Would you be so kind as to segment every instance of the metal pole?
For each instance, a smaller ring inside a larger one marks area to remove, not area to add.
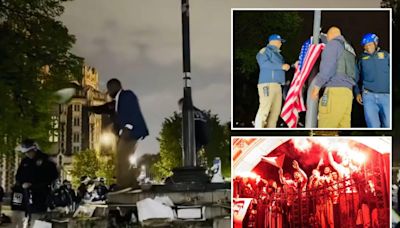
[[[318,99],[315,99],[315,100],[311,98],[312,90],[314,89],[315,85],[315,77],[311,82],[308,89],[307,94],[307,106],[305,126],[307,128],[317,128],[318,103]],[[319,43],[319,39],[321,20],[321,12],[320,10],[316,10],[315,12],[314,10],[314,17],[313,38],[313,44],[317,44]]]
[[[190,41],[189,18],[189,0],[181,0],[182,20],[182,36],[183,54],[184,92],[184,100],[182,110],[182,120],[183,144],[182,159],[184,167],[196,167],[195,135],[193,111],[193,107],[191,95],[190,79]]]
[[[319,37],[321,28],[321,10],[318,10],[314,11],[314,17],[313,34],[313,44],[318,44],[319,42]]]

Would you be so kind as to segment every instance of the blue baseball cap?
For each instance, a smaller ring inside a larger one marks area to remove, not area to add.
[[[268,41],[269,42],[273,40],[279,40],[283,43],[284,43],[287,41],[281,37],[281,36],[277,34],[273,34],[269,36]]]

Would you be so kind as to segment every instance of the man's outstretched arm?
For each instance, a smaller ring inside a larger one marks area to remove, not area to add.
[[[87,108],[89,112],[92,112],[98,114],[113,114],[115,111],[115,101],[111,101],[109,102],[102,104],[104,105],[92,106],[88,106]]]

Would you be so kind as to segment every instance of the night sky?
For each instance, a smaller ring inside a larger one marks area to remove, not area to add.
[[[376,33],[380,39],[379,46],[389,52],[389,37],[390,33],[389,20],[389,11],[322,11],[321,16],[321,26],[322,32],[326,33],[331,26],[336,26],[341,29],[344,36],[352,45],[355,49],[357,53],[361,53],[363,49],[360,43],[362,36],[367,33]],[[301,45],[303,41],[309,37],[313,30],[313,11],[300,11],[299,14],[304,20],[304,27],[298,36],[299,46]]]

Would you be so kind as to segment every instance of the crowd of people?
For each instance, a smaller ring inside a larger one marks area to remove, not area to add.
[[[310,176],[307,176],[305,172],[301,169],[297,161],[294,160],[292,165],[294,170],[292,174],[283,171],[281,167],[278,172],[279,180],[270,179],[266,180],[259,176],[251,177],[236,176],[234,180],[234,196],[237,198],[251,198],[252,202],[248,210],[248,216],[245,223],[247,223],[245,227],[266,227],[270,228],[285,227],[304,227],[323,228],[327,227],[331,228],[342,227],[380,227],[378,216],[377,193],[374,179],[367,178],[366,171],[347,159],[343,159],[341,163],[336,162],[331,153],[328,153],[329,164],[325,165],[321,159],[317,167],[313,169]]]
[[[312,100],[319,101],[318,114],[318,128],[350,128],[353,98],[354,96],[357,102],[364,107],[365,122],[368,128],[388,128],[390,124],[390,54],[379,47],[379,39],[376,34],[368,33],[363,36],[360,43],[365,51],[357,56],[353,48],[348,42],[337,27],[331,27],[327,32],[326,36],[327,42],[322,52],[319,68],[319,73],[314,77],[315,84],[312,88],[310,95]],[[258,84],[259,106],[254,123],[255,128],[275,128],[281,112],[283,100],[282,86],[290,84],[285,75],[292,65],[299,69],[299,61],[291,65],[287,63],[281,53],[281,45],[286,42],[279,34],[271,34],[267,41],[267,45],[260,50],[256,56],[260,71]],[[319,98],[320,91],[324,89],[323,96]]]
[[[81,205],[90,202],[101,201],[105,201],[108,193],[111,187],[107,187],[105,183],[105,178],[99,177],[91,178],[87,176],[80,177],[80,186],[75,190],[69,180],[65,180],[61,182],[58,169],[55,164],[48,155],[41,151],[39,147],[35,141],[30,139],[25,139],[17,149],[24,154],[16,173],[15,184],[12,189],[11,198],[11,208],[14,212],[13,217],[20,221],[15,222],[22,222],[21,226],[28,227],[32,221],[37,219],[50,210],[58,211],[67,214],[72,213]],[[4,195],[0,194],[0,204]]]

